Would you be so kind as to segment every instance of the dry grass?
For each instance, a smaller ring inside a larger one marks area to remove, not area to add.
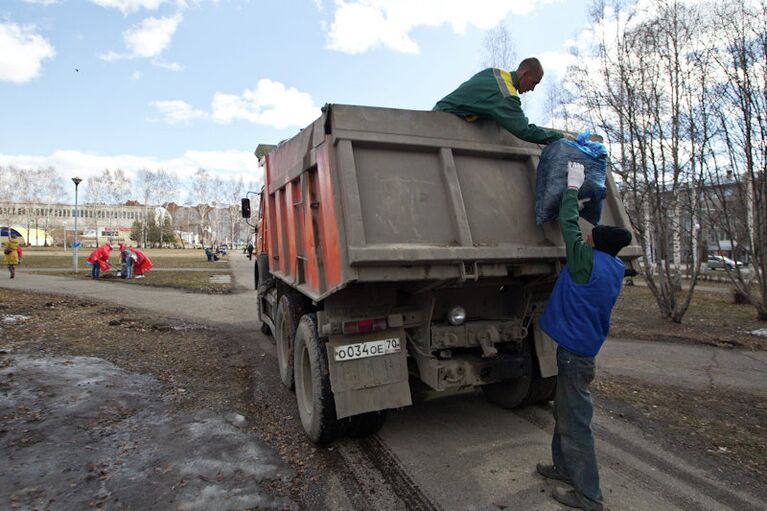
[[[750,470],[763,480],[767,480],[767,400],[745,393],[721,389],[693,390],[667,386],[655,385],[624,377],[609,376],[596,378],[593,389],[600,397],[608,400],[608,408],[612,402],[621,403],[619,414],[632,423],[650,422],[653,426],[662,426],[662,431],[677,447],[704,454],[715,464],[729,464]]]
[[[767,327],[767,323],[756,320],[756,311],[751,305],[735,305],[731,293],[719,293],[696,290],[688,310],[680,324],[661,318],[657,304],[648,288],[641,286],[625,286],[613,311],[610,335],[618,337],[653,340],[663,340],[701,343],[729,347],[741,347],[750,349],[767,350],[767,338],[750,335],[752,331]]]
[[[202,250],[162,249],[147,249],[143,251],[150,259],[157,268],[209,268],[210,264]],[[23,266],[32,269],[40,268],[69,269],[72,265],[72,253],[58,248],[29,247],[24,249]],[[86,259],[93,249],[79,249],[78,256],[78,267],[88,269]],[[119,267],[119,254],[115,248],[111,253],[110,262],[114,267]],[[226,257],[217,263],[226,262]]]
[[[103,281],[129,285],[173,288],[193,292],[212,294],[221,294],[230,293],[233,288],[232,283],[221,284],[210,281],[210,277],[216,275],[232,275],[223,266],[221,271],[152,271],[146,272],[144,279],[123,279],[118,277],[114,271],[102,272],[100,277]],[[90,269],[80,271],[76,274],[65,269],[59,272],[45,272],[46,275],[64,276],[81,279],[91,279]]]

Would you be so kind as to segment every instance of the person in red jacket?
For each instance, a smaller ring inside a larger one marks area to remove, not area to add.
[[[144,273],[153,267],[151,260],[142,252],[136,249],[131,248],[131,250],[136,257],[133,266],[133,274],[136,279],[144,278]]]
[[[87,262],[91,263],[92,267],[92,279],[99,280],[101,271],[105,271],[110,269],[109,257],[112,248],[110,243],[107,242],[94,250],[87,259]]]

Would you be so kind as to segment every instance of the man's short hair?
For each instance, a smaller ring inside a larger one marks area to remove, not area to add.
[[[533,73],[542,77],[544,73],[543,68],[539,60],[534,57],[530,57],[532,58],[527,58],[521,61],[518,67],[517,72],[523,72],[521,71]]]

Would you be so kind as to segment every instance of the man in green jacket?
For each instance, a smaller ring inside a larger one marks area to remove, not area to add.
[[[526,58],[519,65],[516,71],[511,72],[496,68],[488,68],[475,75],[441,100],[434,106],[433,110],[452,113],[460,116],[471,122],[481,118],[493,118],[516,137],[528,142],[540,144],[548,144],[563,137],[562,133],[544,129],[530,123],[522,110],[519,95],[534,90],[543,77],[543,69],[539,60],[535,58]]]

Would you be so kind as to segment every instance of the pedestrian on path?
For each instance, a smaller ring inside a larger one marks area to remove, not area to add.
[[[87,258],[87,262],[91,264],[91,275],[94,280],[100,280],[100,272],[109,270],[111,267],[109,260],[110,253],[112,249],[111,244],[107,242],[94,250]]]
[[[16,266],[20,264],[22,259],[23,251],[19,242],[17,233],[13,231],[9,227],[9,236],[7,241],[3,245],[3,262],[9,269],[11,279],[15,279]]]
[[[563,505],[586,510],[603,510],[603,497],[600,487],[592,427],[593,407],[589,387],[595,375],[595,359],[608,333],[612,309],[621,290],[625,270],[624,263],[616,256],[622,248],[630,244],[632,237],[628,230],[618,227],[600,225],[594,228],[585,242],[579,224],[578,192],[584,181],[584,168],[581,164],[570,162],[568,168],[568,188],[563,195],[559,217],[561,231],[566,246],[567,264],[561,271],[539,322],[540,328],[558,344],[557,357],[558,373],[554,408],[555,428],[552,440],[552,465],[538,464],[537,471],[546,478],[564,481],[574,487],[565,493],[555,489],[553,497]]]
[[[247,252],[247,256],[249,260],[252,260],[252,256],[254,249],[253,243],[251,242],[249,242],[246,248]]]
[[[149,258],[142,252],[136,249],[130,248],[131,251],[135,257],[132,268],[133,272],[134,278],[139,279],[144,278],[144,274],[152,268],[153,264]]]

